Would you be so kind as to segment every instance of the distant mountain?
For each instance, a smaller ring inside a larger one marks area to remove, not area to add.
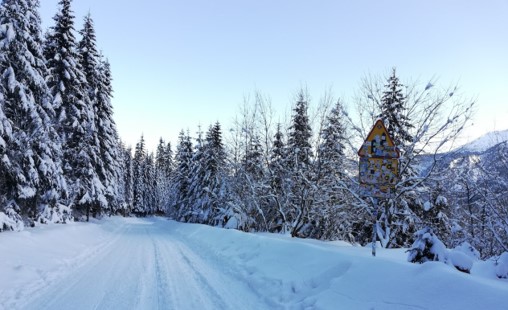
[[[504,130],[502,131],[496,131],[490,132],[480,137],[475,140],[460,147],[456,151],[463,153],[465,152],[468,153],[482,153],[486,151],[492,147],[500,143],[508,140],[508,130]]]
[[[434,162],[436,160],[434,171],[447,171],[451,169],[455,170],[460,169],[472,169],[472,166],[479,160],[486,166],[493,167],[495,162],[499,159],[500,154],[507,152],[508,138],[508,130],[490,132],[469,143],[455,149],[449,152],[432,155],[422,155],[417,157],[417,161],[419,165],[421,175],[426,175]]]

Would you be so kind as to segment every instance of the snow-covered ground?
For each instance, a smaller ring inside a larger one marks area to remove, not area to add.
[[[475,264],[470,274],[462,273],[443,263],[410,264],[406,262],[406,253],[402,250],[378,250],[378,257],[371,257],[370,248],[354,247],[344,243],[294,239],[287,236],[268,234],[251,234],[199,225],[183,224],[161,218],[142,219],[113,217],[87,224],[83,223],[43,226],[17,233],[0,233],[0,309],[462,309],[508,309],[508,280],[497,279],[488,272],[490,262]]]

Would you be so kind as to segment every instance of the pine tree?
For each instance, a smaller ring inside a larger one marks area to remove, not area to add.
[[[401,151],[404,151],[404,146],[413,142],[413,138],[409,131],[414,128],[407,114],[406,99],[403,93],[403,84],[400,83],[396,73],[396,69],[393,67],[392,74],[388,79],[381,101],[380,112],[379,118],[381,118],[394,143],[397,147],[402,148]]]
[[[310,235],[315,238],[319,238],[332,239],[337,238],[354,242],[351,237],[354,230],[352,226],[353,218],[346,217],[352,210],[346,211],[350,201],[350,194],[347,189],[346,164],[347,160],[345,156],[346,132],[344,122],[343,107],[339,100],[331,110],[326,120],[324,128],[321,133],[321,143],[318,148],[318,156],[316,166],[315,179],[315,183],[317,187],[316,203],[317,207],[313,209],[311,216],[313,224],[313,230]]]
[[[90,102],[94,118],[94,125],[95,131],[92,133],[95,146],[99,156],[93,158],[93,164],[100,181],[105,187],[104,195],[107,200],[107,204],[103,207],[110,210],[117,208],[119,169],[119,141],[115,123],[112,116],[113,112],[111,101],[112,96],[111,73],[109,63],[101,56],[97,50],[96,37],[93,21],[89,13],[84,19],[84,25],[80,33],[82,37],[78,45],[79,58],[86,80],[86,89]]]
[[[117,184],[120,177],[120,156],[121,150],[119,142],[120,141],[115,122],[113,118],[113,109],[111,101],[113,91],[112,86],[112,79],[110,66],[109,62],[100,56],[98,71],[99,75],[99,82],[97,90],[97,95],[95,105],[95,127],[96,129],[103,174],[101,181],[106,188],[106,197],[110,205],[113,209],[117,206],[118,188]]]
[[[281,124],[278,122],[276,132],[274,136],[273,144],[270,156],[270,160],[268,168],[269,174],[267,181],[267,186],[270,190],[269,198],[270,206],[266,215],[269,229],[270,232],[277,232],[286,233],[290,228],[289,220],[286,215],[288,211],[288,200],[290,191],[289,172],[287,162],[286,153],[287,151],[284,142],[284,137],[281,128]]]
[[[87,81],[79,61],[80,57],[76,49],[77,44],[74,34],[74,19],[70,0],[60,0],[61,9],[54,17],[55,23],[47,37],[45,53],[50,74],[48,78],[48,85],[53,96],[53,105],[56,112],[56,118],[55,122],[58,126],[58,131],[63,144],[63,150],[64,174],[70,187],[69,203],[74,206],[74,211],[86,215],[86,220],[91,214],[96,216],[107,203],[104,194],[104,187],[95,169],[96,165],[95,161],[99,153],[95,139],[94,111],[87,92]]]
[[[338,181],[345,181],[345,150],[346,138],[345,127],[342,120],[343,114],[343,109],[342,104],[338,101],[335,106],[330,112],[325,127],[321,133],[322,142],[319,147],[318,154],[318,179],[324,179],[321,183],[329,186]]]
[[[161,213],[165,213],[169,203],[170,193],[170,170],[172,169],[167,166],[171,164],[168,158],[167,151],[167,146],[161,137],[156,151],[155,162],[155,171],[156,189],[155,193],[156,201],[156,206],[158,206],[157,212]]]
[[[208,224],[216,226],[217,225],[223,226],[225,217],[229,212],[227,206],[229,191],[227,184],[226,159],[226,155],[222,139],[222,133],[220,123],[216,122],[213,126],[210,127],[207,133],[204,154],[205,177],[202,184],[204,186],[205,192],[203,208],[209,215],[207,220]]]
[[[147,211],[148,203],[145,196],[146,192],[146,187],[145,180],[146,160],[147,154],[146,154],[144,137],[142,135],[139,142],[136,145],[132,166],[133,168],[133,212],[138,215],[146,215]]]
[[[47,72],[42,54],[41,23],[37,10],[39,5],[38,1],[25,0],[23,1],[3,1],[0,11],[0,65],[1,71],[0,99],[2,103],[2,111],[0,117],[2,124],[2,144],[3,159],[0,165],[5,179],[3,183],[4,200],[10,210],[6,213],[13,215],[16,211],[28,216],[32,224],[38,217],[43,222],[50,220],[57,222],[65,222],[70,219],[69,210],[57,204],[58,199],[65,189],[65,182],[61,176],[60,165],[61,150],[56,132],[52,128],[51,119],[54,114],[51,104],[51,95],[45,83]]]
[[[170,178],[172,174],[174,169],[173,154],[172,147],[170,142],[168,142],[166,146],[164,154],[165,166],[165,171],[166,177]]]
[[[385,231],[385,235],[380,237],[384,240],[389,240],[390,243],[384,245],[394,247],[410,245],[411,238],[416,229],[415,223],[418,222],[416,214],[417,209],[423,208],[419,198],[418,188],[414,188],[415,183],[416,170],[414,167],[414,157],[412,150],[413,137],[410,132],[413,127],[407,113],[407,102],[402,90],[403,86],[399,81],[394,67],[391,75],[388,79],[381,101],[379,118],[383,119],[386,127],[396,147],[400,150],[399,171],[399,182],[393,199],[386,200],[381,202],[382,207],[382,211],[380,215],[380,222]]]
[[[195,144],[191,162],[189,178],[189,187],[187,199],[188,205],[185,212],[185,216],[189,222],[198,223],[205,223],[207,222],[210,210],[207,207],[206,196],[206,192],[208,189],[205,184],[206,171],[205,160],[205,147],[206,147],[201,128],[199,128],[197,133],[196,144]]]
[[[293,111],[292,122],[289,133],[288,140],[288,165],[295,171],[305,170],[310,164],[312,155],[310,139],[312,137],[312,133],[308,113],[308,101],[302,89],[298,95],[297,101]]]
[[[157,198],[157,186],[156,171],[153,152],[149,154],[149,155],[145,157],[143,165],[143,177],[144,189],[143,198],[145,206],[144,209],[144,215],[152,215],[157,213],[162,214],[163,210]]]
[[[132,209],[133,199],[133,166],[132,151],[131,147],[127,148],[122,144],[120,144],[121,155],[120,158],[120,172],[118,188],[119,188],[119,198],[120,208],[116,212],[121,212],[125,216],[130,213]]]
[[[306,95],[302,89],[298,95],[297,101],[293,111],[292,124],[289,129],[288,143],[287,148],[287,162],[291,177],[291,200],[288,211],[286,215],[291,222],[291,233],[293,237],[309,233],[301,230],[308,224],[309,220],[308,215],[310,214],[312,206],[312,194],[310,180],[312,179],[311,172],[311,167],[312,149],[310,140],[312,136],[311,128],[308,113],[308,100]]]
[[[174,194],[174,200],[172,213],[173,213],[175,219],[186,222],[189,221],[190,215],[186,206],[189,206],[190,184],[190,180],[193,151],[192,143],[188,134],[186,135],[183,130],[179,134],[177,150],[175,157],[175,169],[172,180],[172,185]]]

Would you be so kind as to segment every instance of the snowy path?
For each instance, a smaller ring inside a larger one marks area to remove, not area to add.
[[[328,309],[403,310],[440,309],[475,310],[480,309],[505,310],[508,293],[508,279],[498,279],[493,273],[495,262],[477,262],[469,274],[461,273],[451,266],[436,262],[419,265],[407,263],[405,249],[390,250],[380,249],[376,258],[372,258],[369,247],[352,246],[341,242],[327,242],[297,239],[278,234],[256,234],[192,224],[182,224],[162,218],[148,218],[144,219],[113,217],[90,223],[74,223],[66,225],[45,225],[17,233],[0,233],[0,310],[27,309],[201,309],[254,309],[258,310],[287,309]]]
[[[98,245],[101,250],[95,251],[94,255],[85,258],[64,276],[49,283],[48,287],[42,287],[33,293],[34,298],[25,304],[21,302],[10,306],[31,309],[269,309],[269,305],[265,304],[245,285],[245,281],[228,274],[226,267],[228,262],[203,257],[203,253],[191,249],[179,239],[172,235],[172,227],[175,223],[157,219],[149,220],[130,219],[107,240]]]

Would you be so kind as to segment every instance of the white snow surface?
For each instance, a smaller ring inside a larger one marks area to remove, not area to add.
[[[144,219],[113,217],[90,223],[73,223],[65,225],[43,225],[20,232],[0,233],[0,276],[0,309],[370,309],[507,309],[508,280],[495,278],[493,264],[486,262],[475,263],[470,274],[459,272],[452,266],[437,262],[430,262],[419,265],[406,262],[407,254],[403,249],[392,250],[378,249],[376,258],[371,256],[369,247],[362,248],[341,242],[327,242],[297,239],[275,234],[254,234],[193,224],[184,224],[157,217]]]

